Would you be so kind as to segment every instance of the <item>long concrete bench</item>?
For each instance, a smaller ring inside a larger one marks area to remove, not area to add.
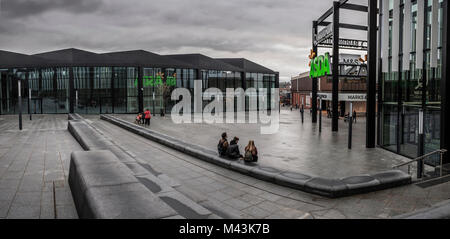
[[[170,207],[135,178],[130,170],[118,160],[116,156],[109,151],[89,151],[87,152],[73,152],[71,158],[69,178],[69,182],[78,214],[80,218],[105,219],[157,219],[178,216],[178,213]]]
[[[402,215],[395,217],[395,219],[450,219],[450,200],[447,200],[429,208],[422,209],[414,212]]]
[[[102,155],[108,154],[115,157],[115,163],[121,164],[121,168],[127,170],[121,170],[122,175],[128,174],[127,178],[132,178],[133,182],[137,182],[152,193],[166,205],[177,213],[176,218],[201,219],[210,219],[219,218],[210,211],[179,192],[173,188],[173,180],[165,175],[154,170],[149,164],[130,156],[131,153],[112,142],[112,140],[101,134],[94,126],[89,124],[82,117],[68,121],[68,126],[69,130],[86,151],[95,152],[95,154],[87,154],[83,157],[88,158],[93,162],[99,162],[106,161]],[[72,191],[77,209],[81,215],[91,215],[85,212],[84,199],[89,200],[103,200],[103,192],[98,190],[92,190],[87,197],[83,194],[86,190],[77,188],[77,184],[71,184],[71,189],[74,187]],[[88,167],[82,167],[77,171],[73,171],[71,167],[77,168],[76,165],[71,163],[70,173],[75,180],[78,174],[83,173],[89,173],[98,177],[104,177],[108,179],[108,173],[104,172],[109,170],[113,174],[118,174],[114,167],[104,168],[89,170]],[[125,200],[127,199],[120,196],[122,187],[118,187],[117,196]],[[121,200],[109,202],[113,205],[116,204],[120,207]],[[136,196],[141,197],[146,197],[146,194]],[[136,215],[141,218],[147,218],[140,215]],[[133,196],[140,193],[136,191]],[[110,195],[115,192],[109,191]],[[103,152],[98,155],[98,152]]]
[[[220,157],[216,152],[197,145],[190,144],[164,134],[157,132],[109,115],[101,115],[101,119],[111,123],[141,136],[205,161],[223,167],[269,182],[307,192],[327,197],[333,198],[340,197],[386,189],[411,183],[411,176],[399,170],[391,170],[368,175],[360,175],[337,179],[333,179],[309,176],[309,175],[261,166],[257,164],[248,164],[241,161],[235,161]]]

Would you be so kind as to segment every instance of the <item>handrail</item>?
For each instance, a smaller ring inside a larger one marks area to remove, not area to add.
[[[445,153],[448,151],[444,149],[440,150],[437,150],[433,152],[427,154],[414,159],[411,161],[394,166],[393,168],[397,168],[408,165],[421,160],[429,157],[435,154],[440,153]]]
[[[449,152],[445,149],[440,149],[416,158],[411,161],[394,166],[393,167],[394,169],[408,165],[408,166],[411,164],[416,162],[419,163],[419,161],[423,160],[431,156],[436,154],[440,154],[440,176],[442,177],[443,158],[443,154]],[[422,161],[422,165],[424,165],[424,161]],[[409,167],[408,170],[409,172]]]

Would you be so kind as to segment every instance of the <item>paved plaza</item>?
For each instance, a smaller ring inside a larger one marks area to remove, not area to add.
[[[340,132],[335,133],[331,132],[331,120],[324,115],[322,133],[319,133],[318,124],[312,124],[309,112],[305,114],[304,124],[302,125],[299,111],[292,111],[285,109],[281,111],[279,132],[273,135],[260,135],[260,124],[174,124],[169,116],[164,118],[158,116],[152,117],[151,129],[161,132],[187,142],[204,146],[215,151],[222,132],[228,132],[229,142],[235,135],[240,138],[240,149],[242,153],[249,140],[254,140],[260,156],[259,162],[261,165],[299,172],[310,175],[332,178],[339,178],[362,174],[372,173],[392,169],[392,166],[408,161],[408,159],[379,148],[373,149],[365,149],[365,118],[359,118],[353,128],[353,150],[348,150],[348,125],[341,119],[339,123]],[[134,121],[134,115],[114,115],[129,121]]]
[[[360,195],[336,199],[330,199],[261,181],[205,162],[141,137],[102,120],[97,116],[86,116],[88,122],[109,138],[139,159],[149,163],[154,170],[166,174],[172,181],[171,185],[178,191],[223,218],[293,218],[298,219],[347,218],[390,218],[394,216],[430,206],[450,198],[450,182],[425,188],[413,185]],[[70,152],[83,150],[67,130],[67,115],[36,115],[32,122],[24,119],[24,130],[20,133],[17,129],[17,116],[0,116],[0,123],[0,198],[0,218],[77,218],[67,180]],[[284,125],[308,132],[307,123],[303,126],[298,125],[296,112],[285,111],[282,117]],[[317,154],[313,157],[300,157],[310,153],[300,153],[300,149],[296,149],[296,153],[288,153],[302,159],[303,165],[300,170],[310,173],[305,165],[313,165],[314,161],[307,164],[306,159],[314,159],[322,164],[326,161]],[[394,161],[386,162],[378,160],[382,165],[360,169],[369,171],[389,168]],[[345,175],[345,169],[334,161],[330,161],[337,173],[324,176]],[[325,136],[339,138],[344,136],[332,135],[325,130],[317,142],[333,142]],[[160,119],[156,116],[152,122],[152,129],[159,131],[158,126],[170,121]],[[193,126],[186,127],[191,143],[203,133],[192,134]],[[365,165],[370,165],[368,159],[371,152],[385,154],[379,148],[366,153]],[[262,147],[262,139],[259,143],[263,155],[277,155]],[[355,143],[355,151],[361,152],[365,151],[362,146],[363,142]],[[221,128],[216,131],[227,131],[233,134],[236,126],[231,125],[231,130]],[[274,140],[282,137],[275,134],[273,144],[285,145]],[[281,140],[290,145],[295,150],[293,142],[286,139]],[[301,134],[297,138],[308,137],[307,133]],[[295,138],[294,132],[285,137]],[[314,150],[302,145],[304,150]],[[282,126],[282,131],[286,132],[290,131]],[[284,147],[280,152],[288,149],[288,145]],[[309,137],[316,135],[310,131]],[[332,144],[331,148],[340,148]],[[334,169],[327,168],[330,173]],[[329,153],[327,148],[323,153]]]
[[[67,115],[36,115],[31,122],[26,114],[24,117],[23,131],[19,131],[18,122],[18,116],[2,116],[0,118],[0,218],[52,219],[57,218],[77,218],[77,214],[74,206],[70,189],[67,182],[71,152],[81,150],[80,146],[67,130]]]
[[[342,218],[389,218],[401,214],[430,206],[450,198],[450,183],[424,188],[413,185],[376,192],[337,199],[330,199],[261,181],[220,167],[189,156],[136,135],[104,121],[100,120],[98,116],[87,116],[95,126],[124,148],[134,153],[136,157],[146,161],[156,170],[166,174],[176,182],[178,190],[195,201],[200,203],[212,211],[218,212],[217,215],[230,214],[238,218]],[[156,116],[151,129],[158,130],[157,126],[158,120]],[[197,138],[199,134],[193,134],[192,139]]]

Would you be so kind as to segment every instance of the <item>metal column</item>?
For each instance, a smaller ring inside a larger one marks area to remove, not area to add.
[[[450,47],[448,46],[449,40],[449,36],[448,36],[450,29],[450,24],[448,24],[449,4],[449,0],[443,0],[443,7],[443,40],[442,47],[443,45],[442,54],[442,78],[440,82],[441,98],[441,125],[440,123],[441,130],[440,134],[441,144],[441,149],[449,149],[450,139],[450,125],[445,123],[450,121],[450,105],[449,98],[446,94],[450,91],[450,83],[446,80],[449,79],[450,59]],[[450,163],[449,153],[446,153],[443,160],[444,164]]]
[[[377,4],[378,0],[368,0],[369,6],[369,16],[368,23],[369,27],[368,32],[368,60],[367,89],[367,110],[366,133],[366,148],[375,148],[376,138],[376,91],[377,63]]]
[[[142,67],[138,67],[138,111],[140,112],[144,112],[143,91],[143,69]]]
[[[116,103],[115,98],[116,98],[115,89],[115,68],[113,67],[111,67],[111,90],[112,94],[111,92],[112,100],[111,98],[112,110],[113,115],[115,112],[115,107]]]
[[[332,74],[332,105],[332,131],[337,132],[339,128],[338,126],[339,118],[339,112],[338,114],[339,105],[338,107],[339,101],[339,37],[340,39],[339,28],[340,15],[339,11],[340,3],[336,1],[333,4],[333,46],[332,67],[333,67]]]
[[[318,108],[317,104],[318,98],[318,79],[316,78],[312,78],[312,123],[317,123],[317,112]],[[318,48],[315,41],[316,34],[318,33],[318,26],[317,21],[313,21],[312,44],[313,42],[313,52],[317,53]],[[312,58],[311,61],[313,60]]]
[[[73,67],[69,67],[69,111],[70,113],[74,113],[75,92],[74,77]]]

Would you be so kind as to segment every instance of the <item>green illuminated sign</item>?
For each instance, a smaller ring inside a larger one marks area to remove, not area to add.
[[[324,76],[331,75],[330,58],[330,57],[329,53],[325,53],[325,55],[320,56],[316,57],[311,61],[310,76],[312,78],[322,77]]]
[[[177,81],[176,77],[176,73],[172,76],[168,76],[164,85],[164,76],[163,74],[159,74],[156,76],[144,76],[143,79],[143,86],[146,87],[154,87],[166,85],[167,86],[176,86],[176,81]],[[138,79],[136,79],[134,83],[135,87],[139,86],[138,85]]]

